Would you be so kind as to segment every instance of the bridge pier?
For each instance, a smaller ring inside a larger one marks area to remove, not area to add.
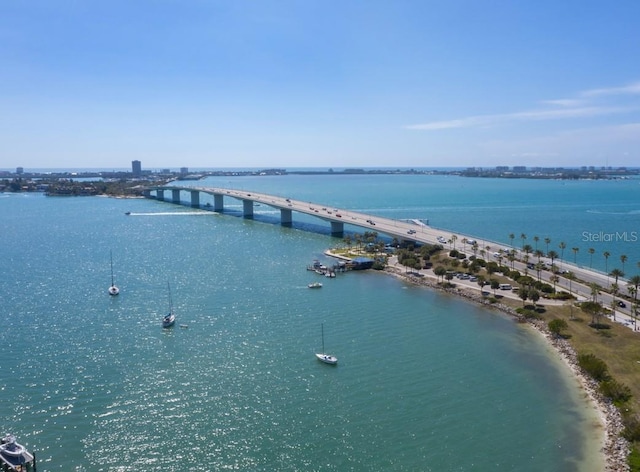
[[[344,224],[341,222],[333,222],[332,220],[331,225],[331,235],[337,237],[342,237],[344,234]]]
[[[143,196],[146,198],[152,198],[151,192],[152,191],[148,189],[144,189],[143,192]]]
[[[282,209],[280,210],[281,218],[281,225],[284,226],[291,226],[292,224],[292,210],[288,209]]]
[[[175,203],[180,203],[180,190],[178,189],[172,189],[172,202]]]
[[[159,200],[163,200],[164,202],[164,190],[162,189],[157,189],[156,194],[156,198]]]
[[[251,200],[243,200],[243,214],[244,218],[251,219],[253,218],[253,201]]]
[[[214,211],[218,212],[222,212],[224,208],[223,205],[223,195],[221,194],[214,194]]]
[[[200,203],[200,198],[199,200],[200,192],[197,190],[192,190],[190,191],[191,195],[191,207],[199,207]]]

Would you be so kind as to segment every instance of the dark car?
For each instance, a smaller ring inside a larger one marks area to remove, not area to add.
[[[618,301],[617,304],[620,307],[625,308],[626,306],[626,304],[622,301]]]

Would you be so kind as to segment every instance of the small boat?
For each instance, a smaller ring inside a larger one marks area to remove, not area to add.
[[[125,215],[131,215],[131,213],[132,212],[129,211],[125,212]]]
[[[321,325],[322,329],[322,352],[320,353],[316,353],[315,355],[317,359],[324,363],[332,365],[336,365],[338,361],[338,360],[335,356],[331,355],[325,353],[324,342],[324,333],[323,324]]]
[[[308,288],[322,288],[322,283],[318,282],[315,282],[308,284]]]
[[[119,294],[119,288],[115,285],[114,280],[113,267],[112,252],[110,251],[111,272],[111,285],[108,290],[109,294],[113,296],[115,296]]]
[[[8,472],[35,472],[36,462],[35,455],[30,452],[22,445],[18,443],[13,435],[7,434],[0,441],[0,470]]]
[[[169,311],[163,318],[162,322],[162,326],[163,328],[167,328],[172,327],[175,323],[176,316],[173,310],[172,299],[171,295],[170,286],[168,282],[167,284],[169,296]]]

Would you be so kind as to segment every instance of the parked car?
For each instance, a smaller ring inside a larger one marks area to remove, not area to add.
[[[622,301],[618,301],[617,304],[620,307],[625,308],[626,306],[626,304]]]

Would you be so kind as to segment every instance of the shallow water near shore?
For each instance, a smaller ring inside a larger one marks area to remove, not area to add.
[[[597,419],[573,377],[541,337],[507,317],[456,298],[410,285],[380,272],[350,273],[328,280],[304,269],[315,257],[329,263],[322,251],[339,241],[322,233],[270,224],[268,209],[254,221],[227,215],[186,216],[192,209],[154,201],[95,198],[48,198],[36,195],[2,195],[0,199],[6,267],[1,276],[6,324],[0,336],[10,366],[0,370],[2,413],[0,425],[38,453],[40,471],[186,470],[199,467],[203,470],[460,470],[579,471],[602,470]],[[325,193],[309,193],[309,186],[285,180],[292,197],[348,207],[348,202]],[[178,322],[173,330],[161,330],[160,320],[168,305],[166,282],[170,281]],[[314,356],[321,346],[320,323],[324,323],[326,349],[341,360],[336,368],[319,363]],[[352,197],[353,208],[379,207],[374,191]],[[118,297],[109,297],[109,250],[113,250]],[[211,185],[235,187],[265,185],[257,181],[216,182]],[[322,290],[307,290],[307,283],[322,280]],[[387,200],[386,216],[396,204]]]

